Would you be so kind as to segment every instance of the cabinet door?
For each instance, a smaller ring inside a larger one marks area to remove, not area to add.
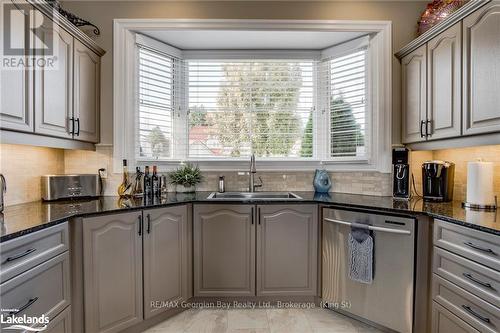
[[[134,212],[130,213],[107,215],[83,219],[84,293],[85,331],[89,333],[106,332],[118,332],[141,321],[143,316],[142,299],[142,212]]]
[[[500,131],[500,15],[500,4],[494,1],[467,17],[463,21],[463,110],[464,114],[463,131],[464,135],[494,132]]]
[[[15,60],[9,67],[0,66],[0,128],[4,129],[28,132],[33,132],[34,128],[33,126],[32,93],[32,70],[27,66],[17,65]],[[25,32],[27,28],[27,20],[23,13],[18,13],[14,12],[10,14],[15,17],[11,22],[10,29],[11,41],[24,41],[24,45],[29,43],[27,35]],[[5,25],[2,20],[0,27],[0,34],[4,34]],[[2,3],[0,10],[0,17],[4,18],[4,4]],[[3,41],[0,46],[0,54],[5,55],[4,44]],[[4,61],[11,58],[7,55]],[[12,46],[18,47],[16,44]]]
[[[186,206],[177,206],[144,211],[145,222],[144,245],[144,306],[146,319],[169,309],[169,302],[174,305],[176,301],[186,300],[188,291],[188,235],[187,210]]]
[[[436,37],[428,42],[427,50],[428,86],[427,94],[429,122],[426,126],[428,126],[429,139],[439,139],[460,136],[461,132],[461,23],[459,22]]]
[[[77,40],[74,41],[74,101],[75,133],[74,138],[78,140],[97,143],[99,139],[99,105],[100,101],[99,97],[100,91],[100,58],[89,49]]]
[[[308,295],[313,296],[317,295],[318,226],[317,215],[317,207],[313,205],[268,205],[258,206],[257,243],[257,295],[267,296],[272,295]]]
[[[254,206],[244,205],[194,205],[194,296],[255,296],[255,241]]]
[[[425,131],[423,128],[427,119],[426,102],[426,46],[425,44],[403,58],[401,62],[402,68],[402,97],[403,143],[409,143],[423,141],[427,140],[423,134]]]
[[[44,19],[44,24],[39,28],[40,42],[54,40],[54,56],[58,57],[54,68],[45,70],[36,70],[35,75],[35,132],[48,135],[66,138],[72,138],[73,123],[71,121],[73,114],[73,106],[72,101],[73,89],[73,38],[68,32],[49,21],[51,24],[45,24],[49,20]]]

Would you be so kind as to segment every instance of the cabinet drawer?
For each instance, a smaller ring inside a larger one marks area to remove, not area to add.
[[[0,285],[1,293],[1,307],[4,309],[20,310],[18,316],[26,315],[39,317],[44,313],[50,320],[54,317],[70,304],[69,253],[65,252],[28,271],[27,271]]]
[[[500,271],[500,237],[495,235],[446,222],[435,219],[434,230],[434,245],[443,248],[466,258],[477,262],[499,271]]]
[[[432,303],[432,333],[479,333],[479,331],[475,329],[471,326],[434,301]]]
[[[68,223],[67,222],[48,228],[47,228],[0,244],[0,283],[7,281],[17,275],[30,269],[67,250],[68,250]]]
[[[479,331],[486,333],[496,333],[500,331],[500,308],[488,303],[483,300],[433,273],[433,299],[438,303]]]
[[[62,312],[52,319],[50,321],[44,333],[71,333],[71,306],[66,307]]]
[[[500,308],[500,272],[496,271],[474,262],[442,249],[434,247],[433,272],[448,280]]]

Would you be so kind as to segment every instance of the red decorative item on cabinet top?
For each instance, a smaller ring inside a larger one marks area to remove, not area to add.
[[[438,23],[445,19],[468,1],[462,0],[434,0],[427,5],[426,10],[422,14],[420,19],[418,23],[418,35],[422,34],[431,28]]]

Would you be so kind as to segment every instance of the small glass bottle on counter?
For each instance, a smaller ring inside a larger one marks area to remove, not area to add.
[[[160,181],[159,177],[157,173],[157,169],[156,165],[153,165],[152,184],[152,194],[154,197],[158,197],[160,194]]]
[[[123,159],[123,178],[121,183],[118,188],[117,192],[120,197],[125,197],[129,195],[131,184],[129,181],[127,162],[127,159]]]
[[[150,198],[152,195],[152,178],[149,172],[149,166],[145,166],[144,181],[144,196]]]

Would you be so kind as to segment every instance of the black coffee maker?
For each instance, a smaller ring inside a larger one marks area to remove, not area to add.
[[[402,147],[393,148],[392,154],[393,174],[393,197],[397,199],[410,199],[410,177],[409,154],[409,149]]]
[[[430,161],[422,163],[422,175],[423,195],[424,201],[432,201],[445,202],[453,200],[454,172],[455,167],[454,163],[442,161]]]

